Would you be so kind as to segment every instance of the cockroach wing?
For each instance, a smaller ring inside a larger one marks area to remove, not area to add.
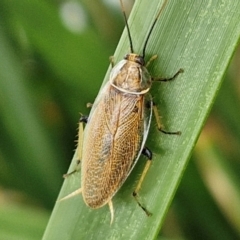
[[[82,180],[82,191],[84,200],[87,205],[93,208],[98,208],[108,203],[116,192],[121,186],[126,179],[139,157],[146,141],[152,115],[152,105],[148,111],[145,107],[145,95],[141,95],[123,93],[107,83],[101,91],[96,103],[91,111],[88,122],[84,131],[83,149],[81,162]]]

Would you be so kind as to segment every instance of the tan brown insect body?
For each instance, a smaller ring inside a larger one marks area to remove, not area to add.
[[[71,197],[81,192],[84,200],[89,207],[96,209],[108,204],[111,212],[111,223],[113,219],[113,213],[112,198],[125,181],[142,153],[151,161],[151,152],[145,146],[146,141],[152,116],[152,110],[157,113],[149,92],[153,79],[147,70],[144,59],[146,46],[150,35],[163,7],[162,7],[157,16],[150,30],[141,55],[133,53],[132,41],[124,9],[123,11],[131,46],[131,52],[112,69],[109,80],[99,93],[92,107],[89,117],[80,119],[87,122],[84,132],[84,136],[82,144],[82,149],[77,150],[82,153],[80,157],[81,165],[81,188],[72,193],[63,199]],[[149,166],[149,160],[143,174],[134,192],[135,198]],[[165,81],[173,79],[180,71],[173,78],[167,79],[156,79]],[[148,213],[146,209],[138,202],[139,205]],[[122,1],[120,1],[123,9]],[[157,118],[158,125],[160,124]],[[161,130],[161,125],[158,129]]]

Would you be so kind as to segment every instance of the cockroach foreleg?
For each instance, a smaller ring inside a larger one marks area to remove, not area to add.
[[[139,200],[138,193],[140,190],[142,184],[149,169],[151,165],[152,156],[152,152],[146,147],[144,147],[142,151],[142,154],[146,156],[148,159],[146,163],[140,178],[136,187],[133,193],[133,197],[134,197],[138,204],[143,210],[147,215],[147,216],[151,216],[152,214],[141,204]]]
[[[152,101],[152,106],[154,114],[157,124],[158,130],[165,134],[176,135],[181,135],[181,131],[171,132],[166,131],[163,129],[161,124],[159,115],[157,107],[155,103],[153,102]]]
[[[112,69],[115,65],[114,58],[114,57],[115,56],[110,56],[109,59]]]
[[[157,59],[158,56],[157,55],[153,55],[148,61],[145,66],[147,68],[150,64],[150,63],[156,59]]]
[[[172,77],[168,78],[162,78],[158,77],[154,78],[153,76],[152,81],[158,81],[165,82],[174,80],[179,74],[184,72],[184,71],[181,67]]]

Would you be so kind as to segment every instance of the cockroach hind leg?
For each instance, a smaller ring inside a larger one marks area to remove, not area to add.
[[[138,205],[146,214],[148,216],[152,216],[152,213],[147,210],[146,207],[144,207],[142,203],[139,201],[139,197],[137,192],[135,191],[134,190],[133,194],[132,194]]]
[[[78,159],[76,162],[76,166],[74,170],[68,173],[64,174],[63,173],[63,178],[65,178],[65,179],[70,176],[79,171],[81,166],[80,167],[81,160]]]
[[[76,166],[75,169],[68,173],[64,174],[63,173],[63,178],[65,178],[65,179],[74,174],[80,170],[81,166],[80,167],[81,160],[78,159],[76,162]]]
[[[79,170],[77,168],[72,171],[68,173],[64,174],[63,173],[63,178],[66,178],[75,173]],[[79,159],[78,161],[80,162]],[[79,164],[78,162],[77,164]]]
[[[141,154],[142,154],[148,158],[148,161],[152,160],[152,152],[149,148],[145,146],[142,151]]]
[[[146,147],[144,147],[142,151],[142,154],[146,156],[148,159],[146,163],[140,178],[134,191],[132,195],[138,204],[146,214],[147,216],[151,216],[152,215],[143,205],[139,200],[138,192],[139,192],[146,175],[151,165],[152,156],[152,152]]]
[[[61,202],[62,201],[70,198],[80,194],[82,193],[82,188],[80,188],[75,191],[62,198],[58,200],[57,201],[57,202]]]
[[[112,201],[111,199],[108,203],[111,216],[110,226],[113,222],[114,218],[114,210]]]

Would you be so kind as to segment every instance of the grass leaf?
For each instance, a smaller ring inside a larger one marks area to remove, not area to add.
[[[154,214],[150,217],[146,217],[144,212],[138,206],[131,195],[144,163],[144,159],[140,159],[138,164],[126,182],[113,199],[115,211],[115,218],[113,223],[110,227],[110,214],[107,206],[97,210],[89,209],[84,203],[81,196],[70,199],[56,204],[44,235],[44,239],[154,239],[158,233],[185,169],[189,158],[216,96],[224,74],[239,40],[240,28],[240,12],[236,10],[240,8],[240,2],[226,2],[212,1],[207,3],[192,1],[169,1],[158,21],[150,39],[147,49],[147,59],[154,54],[158,54],[158,59],[151,65],[150,72],[155,76],[171,76],[180,68],[184,68],[184,73],[173,82],[161,84],[154,83],[151,91],[161,113],[163,123],[166,130],[182,130],[182,136],[166,136],[158,132],[154,121],[146,145],[153,150],[154,156],[153,163],[144,182],[140,192],[141,200],[148,209]],[[135,51],[140,53],[147,33],[162,3],[157,0],[150,1],[144,0],[138,0],[133,9],[129,21]],[[61,198],[80,187],[80,173],[77,173],[66,180],[60,193]],[[117,63],[128,52],[129,46],[125,30],[114,55]],[[75,157],[70,168],[74,168],[76,159]],[[107,81],[109,74],[109,70],[104,80]]]

